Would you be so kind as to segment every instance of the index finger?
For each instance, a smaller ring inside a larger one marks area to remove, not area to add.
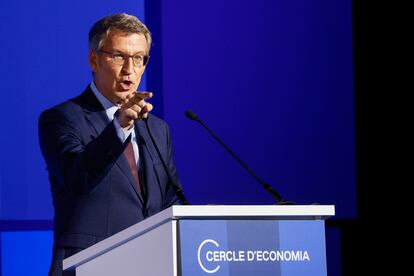
[[[153,94],[152,92],[135,92],[133,96],[134,97],[129,98],[127,102],[122,105],[122,108],[125,109],[129,108],[134,105],[139,105],[142,100],[152,98]]]
[[[147,99],[152,98],[153,94],[152,92],[140,91],[136,91],[138,92],[135,92],[133,97],[129,100],[135,101],[133,102],[138,102],[144,99]]]

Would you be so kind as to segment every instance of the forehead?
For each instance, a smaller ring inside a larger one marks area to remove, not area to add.
[[[128,52],[148,52],[148,46],[146,38],[144,34],[140,33],[128,33],[116,31],[111,31],[103,43],[103,47],[110,47],[113,49]]]

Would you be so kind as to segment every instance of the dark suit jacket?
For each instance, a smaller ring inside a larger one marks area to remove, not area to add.
[[[41,150],[47,165],[55,212],[54,225],[54,248],[75,248],[82,249],[90,246],[178,202],[154,145],[143,120],[135,123],[135,128],[141,162],[139,173],[141,182],[144,186],[145,198],[139,194],[123,152],[130,138],[123,144],[117,136],[114,123],[109,121],[103,108],[89,87],[79,96],[43,112],[39,121],[39,135]],[[147,120],[152,134],[174,181],[180,185],[172,157],[172,148],[167,123],[151,114]]]

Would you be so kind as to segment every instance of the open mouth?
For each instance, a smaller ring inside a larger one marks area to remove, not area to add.
[[[128,80],[122,80],[124,81],[120,82],[122,89],[126,91],[131,89],[132,88],[133,88],[134,83],[132,81]]]
[[[129,80],[124,80],[123,79],[122,84],[129,86],[129,85],[133,85],[133,82]]]

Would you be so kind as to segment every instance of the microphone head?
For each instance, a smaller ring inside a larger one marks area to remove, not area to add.
[[[185,113],[186,117],[192,120],[199,121],[200,121],[199,117],[192,111],[191,110],[187,110]]]

